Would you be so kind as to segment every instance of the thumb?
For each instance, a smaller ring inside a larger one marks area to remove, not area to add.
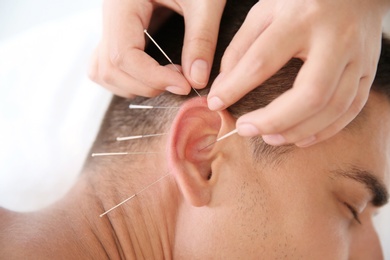
[[[225,1],[196,0],[198,1],[187,1],[185,6],[183,6],[183,14],[185,22],[185,33],[182,60],[184,75],[193,87],[197,88],[201,88],[205,87],[208,81],[212,64],[217,41],[220,22],[224,7],[225,7]]]

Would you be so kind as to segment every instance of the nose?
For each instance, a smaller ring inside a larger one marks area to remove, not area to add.
[[[383,260],[384,258],[381,245],[379,238],[372,221],[367,221],[362,223],[362,225],[357,228],[353,234],[351,241],[350,254],[349,260],[368,260],[373,259]]]

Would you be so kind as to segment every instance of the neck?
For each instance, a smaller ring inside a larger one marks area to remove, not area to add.
[[[16,259],[21,259],[33,256],[40,259],[56,258],[60,256],[63,258],[83,258],[94,257],[103,250],[98,244],[93,242],[98,238],[94,234],[91,223],[89,221],[88,214],[98,207],[97,201],[88,196],[90,190],[81,179],[71,191],[66,198],[47,208],[40,211],[28,213],[17,213],[4,210],[0,214],[0,221],[3,225],[0,228],[4,235],[3,238],[7,238],[7,242],[0,239],[0,246],[5,249],[0,257]],[[75,200],[76,196],[80,196],[80,200]],[[18,249],[23,248],[23,250]]]
[[[148,259],[172,259],[172,242],[174,238],[177,198],[175,194],[176,188],[172,177],[168,176],[123,205],[101,218],[98,216],[106,210],[147,185],[138,186],[141,181],[129,183],[131,179],[140,179],[128,169],[126,178],[121,174],[110,172],[103,173],[89,172],[84,173],[67,197],[49,208],[36,213],[23,214],[7,213],[8,218],[3,216],[0,220],[4,219],[13,229],[0,227],[2,231],[6,229],[6,236],[13,236],[11,242],[7,241],[8,257],[16,253],[40,256],[55,257],[60,255],[66,258],[88,258],[97,259],[105,255],[109,258]],[[148,174],[144,170],[143,175],[143,181],[151,183],[159,178],[162,174]],[[23,252],[16,252],[15,247],[26,248]],[[0,239],[0,245],[7,244]]]
[[[177,188],[172,176],[166,175],[168,171],[161,171],[165,164],[163,156],[153,155],[153,166],[150,163],[151,158],[134,158],[134,161],[127,161],[124,166],[114,172],[102,172],[98,174],[101,176],[96,176],[96,172],[86,174],[89,178],[91,184],[100,203],[100,211],[96,212],[95,219],[98,223],[104,223],[104,227],[109,227],[110,235],[103,236],[105,240],[109,239],[108,243],[104,243],[107,252],[110,249],[120,252],[121,256],[131,259],[171,259],[176,219],[177,203]],[[121,205],[100,218],[99,215],[135,194],[135,196]],[[130,170],[128,165],[132,165]],[[122,158],[121,164],[124,162]]]

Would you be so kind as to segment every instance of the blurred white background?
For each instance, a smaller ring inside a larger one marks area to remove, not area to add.
[[[1,0],[0,5],[0,162],[0,205],[15,210],[31,210],[48,205],[66,193],[75,181],[95,136],[111,96],[109,92],[93,83],[87,77],[88,64],[90,56],[100,37],[101,23],[101,1],[91,0]]]
[[[27,211],[46,206],[64,195],[73,184],[98,130],[99,124],[111,97],[110,93],[90,81],[86,75],[90,55],[99,40],[101,27],[101,0],[0,0],[0,187],[0,206],[19,211]],[[386,206],[376,218],[376,222],[385,252],[386,259],[390,259],[390,206]],[[386,31],[390,32],[390,16],[385,23]]]

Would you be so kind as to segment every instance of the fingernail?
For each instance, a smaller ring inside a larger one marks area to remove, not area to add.
[[[168,91],[175,94],[182,95],[187,95],[188,93],[189,92],[182,87],[174,86],[168,86],[167,88],[166,86],[166,91]]]
[[[245,123],[246,124],[241,124],[237,126],[237,128],[239,135],[244,136],[250,137],[259,135],[259,131],[254,125]]]
[[[198,59],[194,61],[191,67],[190,74],[192,80],[197,83],[202,85],[207,83],[208,79],[208,65],[206,61],[199,59]]]
[[[304,148],[305,147],[307,147],[311,145],[316,141],[316,137],[315,136],[311,136],[301,141],[296,143],[296,146]]]
[[[209,109],[214,111],[222,109],[224,106],[224,104],[220,98],[216,97],[213,97],[208,100],[208,105]]]
[[[286,139],[281,135],[280,134],[277,134],[273,135],[263,135],[262,137],[264,141],[265,142],[270,145],[277,146],[282,145],[286,143]]]

